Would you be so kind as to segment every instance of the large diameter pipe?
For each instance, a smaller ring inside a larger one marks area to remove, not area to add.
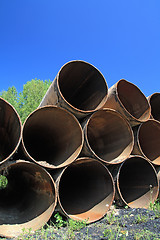
[[[134,147],[132,153],[132,154],[141,155],[145,157],[153,163],[157,165],[160,165],[160,122],[159,122],[155,120],[148,120],[147,122],[143,123],[137,127],[135,127],[133,128],[134,134],[134,139],[135,137],[134,143]]]
[[[116,196],[115,200],[118,205],[122,206],[126,205],[132,208],[148,208],[150,204],[150,203],[154,203],[158,196],[159,186],[158,180],[155,168],[153,166],[148,160],[140,156],[132,156],[123,162],[119,168],[116,180]]]
[[[108,93],[108,97],[107,101],[104,106],[105,109],[105,107],[114,109],[121,113],[130,123],[133,126],[137,125],[148,120],[150,117],[151,112],[151,108],[145,96],[140,90],[137,86],[123,79],[121,79],[114,85],[109,89]]]
[[[70,165],[65,168],[58,179],[58,201],[61,209],[65,215],[75,220],[85,221],[85,220],[89,223],[96,221],[102,218],[106,214],[110,207],[113,201],[115,192],[114,184],[113,179],[110,173],[106,167],[102,163],[95,159],[89,158],[80,158]]]
[[[81,126],[75,116],[70,113],[64,109],[54,106],[47,106],[37,109],[31,113],[24,123],[23,127],[22,136],[22,144],[24,153],[28,159],[30,159],[44,167],[51,168],[59,168],[64,167],[74,161],[78,156],[82,148],[83,142],[83,134]]]
[[[13,157],[17,150],[21,140],[22,125],[20,119],[20,118],[17,112],[11,104],[10,104],[2,98],[0,98],[0,164],[1,164],[9,159]]]
[[[23,228],[27,231],[31,230],[34,231],[38,229],[44,225],[50,218],[55,208],[56,203],[57,199],[57,195],[54,182],[50,174],[44,169],[36,164],[29,162],[21,160],[16,161],[11,163],[6,167],[0,169],[0,174],[6,177],[7,184],[4,188],[0,188],[0,236],[7,237],[14,237],[18,236],[23,233]]]
[[[160,93],[153,93],[152,95],[148,97],[148,100],[151,106],[151,118],[155,119],[156,120],[160,121]]]
[[[84,130],[84,140],[85,138],[84,144],[81,155],[84,156],[89,156],[97,159],[109,164],[116,164],[121,162],[128,158],[133,148],[134,140],[133,133],[129,123],[123,117],[123,116],[116,111],[111,109],[104,109],[100,110],[93,114],[91,116],[84,125],[83,132]]]
[[[86,62],[76,60],[78,61],[72,61],[65,64],[60,70],[57,75],[55,79],[52,83],[39,106],[40,107],[48,105],[56,105],[65,108],[73,114],[79,119],[84,117],[89,114],[90,114],[99,109],[104,105],[107,99],[108,91],[108,87],[104,77],[99,70],[92,65]]]

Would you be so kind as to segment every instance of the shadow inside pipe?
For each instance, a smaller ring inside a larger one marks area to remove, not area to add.
[[[143,94],[138,87],[131,83],[127,81],[122,79],[122,80],[118,82],[117,88],[118,96],[123,105],[130,114],[137,119],[145,121],[143,120],[147,119],[146,120],[150,117],[149,116],[148,112],[149,106],[148,102],[146,98]]]
[[[103,105],[107,96],[108,90],[105,80],[103,76],[96,68],[89,64],[85,62],[81,61],[74,61],[67,63],[61,70],[59,74],[59,87],[62,94],[66,101],[74,107],[81,110],[86,111],[88,111],[96,109],[100,104]]]
[[[131,207],[148,207],[150,203],[155,201],[157,196],[158,188],[158,182],[156,174],[151,164],[146,160],[142,158],[138,157],[134,157],[127,160],[126,160],[120,169],[118,181],[119,181],[119,190],[124,201]]]
[[[32,163],[23,162],[19,162],[11,165],[3,171],[3,175],[7,178],[7,183],[6,187],[0,190],[0,225],[5,224],[22,224],[28,222],[33,219],[37,217],[47,210],[55,201],[55,191],[53,183],[51,179],[47,173],[40,167]]]
[[[66,169],[61,177],[59,187],[59,197],[61,205],[65,212],[69,215],[81,215],[81,220],[91,218],[95,220],[98,216],[99,218],[103,216],[109,208],[113,200],[114,192],[114,188],[112,179],[108,171],[102,164],[97,161],[93,160],[90,161],[88,160],[81,162],[76,162],[70,166]]]
[[[20,119],[18,115],[12,106],[4,100],[5,99],[0,98],[0,161],[2,161],[9,157],[16,149],[18,146],[19,141],[20,143],[21,131],[21,124]]]
[[[159,112],[160,106],[160,93],[155,93],[152,95],[151,96],[149,100],[151,107],[151,113],[154,119],[158,120],[159,122],[160,120],[160,110]]]

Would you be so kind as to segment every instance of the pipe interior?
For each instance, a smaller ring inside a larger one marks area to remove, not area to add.
[[[101,107],[104,105],[108,92],[108,88],[106,84],[105,80],[103,76],[96,68],[89,64],[84,62],[78,61],[72,61],[74,62],[70,62],[63,67],[59,73],[59,86],[61,93],[67,102],[77,109],[85,111],[91,111]]]
[[[118,96],[123,105],[130,114],[134,117],[139,120],[144,121],[148,119],[150,115],[150,109],[149,104],[146,97],[143,94],[138,87],[131,83],[125,80],[122,80],[118,82],[117,88]]]
[[[25,123],[23,131],[23,139],[24,145],[27,151],[32,158],[40,164],[46,166],[51,165],[48,167],[53,167],[62,166],[70,163],[77,157],[80,152],[82,145],[82,131],[78,122],[73,116],[66,111],[62,109],[55,107],[44,107],[36,111],[29,117]]]
[[[151,112],[152,115],[154,119],[158,120],[159,122],[160,120],[160,93],[157,93],[153,94],[150,98]]]
[[[42,168],[31,163],[20,163],[16,164],[13,164],[4,170],[2,174],[6,176],[8,183],[6,187],[0,189],[0,225],[5,224],[20,224],[28,222],[33,219],[37,217],[48,209],[51,205],[51,204],[55,202],[55,191],[53,183],[51,179],[47,173]]]
[[[102,164],[95,160],[87,160],[85,159],[70,165],[64,172],[61,177],[59,185],[59,197],[61,205],[65,212],[70,216],[75,219],[93,221],[100,219],[106,212],[109,208],[111,204],[113,199],[114,191],[113,182],[110,175],[108,171]]]
[[[89,144],[91,148],[96,155],[103,160],[107,162],[113,163],[117,163],[127,158],[130,154],[132,150],[133,144],[133,136],[132,131],[128,124],[127,123],[120,115],[113,111],[108,111],[102,110],[97,112],[92,115],[87,126],[87,136]]]
[[[134,157],[129,159],[125,161],[120,170],[119,177],[118,182],[119,180],[119,186],[120,192],[124,200],[129,206],[133,208],[137,208],[141,207],[144,208],[149,206],[150,202],[154,202],[156,200],[158,189],[158,183],[156,174],[153,168],[149,162],[142,158],[138,157]]]
[[[149,120],[141,125],[139,132],[139,143],[142,151],[145,156],[154,163],[160,165],[160,123],[156,121],[152,120]]]
[[[0,161],[2,161],[4,160],[12,154],[16,149],[20,140],[21,132],[21,125],[20,120],[18,115],[12,107],[11,105],[1,98],[0,99]]]

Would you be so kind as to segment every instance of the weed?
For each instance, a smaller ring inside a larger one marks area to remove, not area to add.
[[[59,228],[66,226],[67,222],[66,224],[66,221],[64,221],[61,215],[57,212],[54,216],[56,222],[56,226]]]
[[[137,224],[147,222],[148,216],[142,215],[143,214],[138,214],[135,218],[135,223]]]
[[[147,230],[142,230],[139,232],[134,233],[134,239],[137,240],[145,240],[143,239],[148,240],[152,239],[156,240],[157,239],[158,240],[158,238],[156,238],[156,234]]]
[[[113,210],[112,212],[107,214],[105,218],[106,219],[108,224],[112,225],[116,220],[115,212]]]
[[[8,184],[8,180],[6,176],[2,175],[0,175],[0,189],[2,189],[6,188],[7,184]]]

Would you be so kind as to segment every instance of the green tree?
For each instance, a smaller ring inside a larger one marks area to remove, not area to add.
[[[19,110],[18,107],[18,93],[15,87],[13,86],[11,87],[9,87],[7,91],[2,91],[0,94],[0,96],[11,104],[17,111]]]
[[[38,79],[32,79],[32,80],[23,85],[23,90],[21,93],[20,91],[18,105],[19,113],[22,123],[24,122],[28,115],[38,107],[41,101],[45,94],[51,83],[51,81],[49,80],[45,80],[45,81]]]

